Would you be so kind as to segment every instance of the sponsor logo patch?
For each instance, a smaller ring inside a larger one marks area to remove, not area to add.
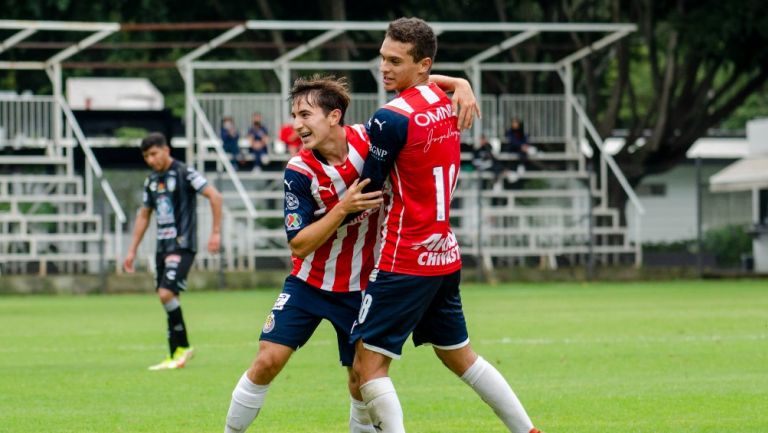
[[[301,227],[302,221],[301,216],[297,213],[291,213],[285,216],[285,225],[288,230],[297,230]]]
[[[264,324],[262,329],[263,333],[268,333],[272,331],[274,329],[275,325],[275,317],[273,313],[270,313],[267,317]]]
[[[283,310],[284,307],[287,302],[291,296],[290,294],[282,293],[277,297],[277,298],[273,306],[272,310]]]
[[[298,197],[294,194],[288,191],[285,195],[285,203],[286,209],[290,210],[294,210],[298,208],[300,203]]]

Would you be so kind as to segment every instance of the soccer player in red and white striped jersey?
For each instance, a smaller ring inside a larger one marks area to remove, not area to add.
[[[373,266],[379,208],[382,202],[381,192],[363,194],[361,190],[367,182],[357,183],[369,148],[369,142],[363,126],[344,126],[343,118],[350,99],[345,81],[329,77],[314,77],[296,80],[291,92],[293,127],[302,139],[304,149],[289,161],[284,178],[285,228],[291,250],[294,266],[263,327],[257,356],[250,368],[244,373],[233,392],[225,428],[225,432],[243,432],[252,422],[263,404],[269,385],[286,364],[294,351],[305,344],[323,319],[330,321],[336,330],[340,363],[348,368],[351,399],[349,428],[351,433],[375,433],[360,395],[358,385],[351,371],[354,349],[349,340],[350,328],[357,314],[363,290]],[[347,216],[361,211],[368,212],[348,223],[340,226]]]
[[[371,145],[362,178],[371,181],[366,190],[386,189],[392,198],[385,211],[381,255],[368,285],[352,335],[356,345],[354,368],[359,377],[361,394],[377,431],[384,433],[405,433],[402,410],[388,371],[391,360],[400,357],[403,345],[412,332],[415,345],[430,344],[443,364],[468,384],[494,411],[512,433],[538,433],[514,392],[496,368],[474,352],[470,345],[459,290],[461,262],[459,247],[450,226],[450,204],[460,165],[460,141],[457,116],[453,114],[451,101],[437,86],[429,83],[429,74],[437,47],[435,34],[425,22],[416,18],[401,18],[390,23],[380,50],[380,69],[385,89],[399,92],[396,98],[378,110],[367,124]]]
[[[289,160],[285,172],[284,185],[286,201],[286,228],[290,242],[303,229],[330,212],[339,204],[340,199],[359,177],[369,149],[369,141],[363,125],[343,126],[348,145],[347,159],[339,164],[331,164],[310,149],[305,149]],[[377,237],[379,209],[375,208],[342,226],[315,250],[302,257],[294,255],[292,275],[321,290],[339,292],[362,291],[367,286],[368,278],[374,264],[374,254]]]
[[[285,171],[284,182],[285,229],[292,252],[293,268],[262,329],[258,354],[253,364],[243,375],[234,390],[225,428],[225,432],[242,432],[250,425],[260,410],[270,383],[283,368],[294,351],[305,344],[323,318],[330,321],[336,329],[340,363],[348,368],[351,400],[349,425],[351,433],[375,433],[351,368],[355,349],[349,338],[374,262],[382,192],[361,193],[362,189],[369,181],[358,182],[369,148],[369,141],[363,125],[343,126],[343,118],[349,99],[346,82],[334,78],[316,76],[307,80],[299,78],[291,91],[293,124],[305,148],[289,161]],[[474,98],[470,87],[448,77],[438,77],[442,84],[466,92],[454,99]]]

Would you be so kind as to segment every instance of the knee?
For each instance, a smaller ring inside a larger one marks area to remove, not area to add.
[[[169,289],[160,288],[157,293],[160,300],[162,304],[166,304],[172,300],[174,299],[175,295],[172,291],[168,290]]]
[[[463,347],[463,348],[451,350],[446,350],[435,348],[435,353],[444,365],[455,374],[460,377],[472,366],[479,356],[468,346]]]
[[[269,384],[279,373],[285,365],[285,361],[281,359],[278,355],[269,351],[260,351],[247,373],[248,378],[255,384],[264,385]]]

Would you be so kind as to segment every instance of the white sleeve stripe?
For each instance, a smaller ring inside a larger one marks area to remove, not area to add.
[[[417,86],[417,88],[421,93],[422,97],[424,97],[427,102],[431,104],[438,102],[440,99],[438,95],[427,86],[423,85],[419,86]]]
[[[406,112],[410,114],[414,112],[414,110],[402,97],[398,97],[386,104],[397,108]]]
[[[364,160],[355,147],[350,145],[349,148],[348,158],[354,166],[358,174],[362,174],[362,170],[364,165]]]

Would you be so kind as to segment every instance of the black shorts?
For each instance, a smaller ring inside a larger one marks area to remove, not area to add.
[[[460,271],[440,276],[417,276],[378,271],[375,281],[369,283],[365,292],[358,317],[352,332],[352,343],[362,338],[365,348],[395,359],[400,357],[403,345],[412,332],[414,345],[429,344],[442,349],[456,349],[467,345],[469,341],[460,295]]]
[[[350,334],[352,326],[357,316],[362,296],[360,291],[350,292],[332,292],[318,289],[292,275],[287,277],[284,286],[267,318],[263,327],[260,339],[284,345],[296,350],[307,343],[322,319],[329,320],[336,331],[340,363],[344,366],[351,366],[354,358],[354,347],[350,341]]]
[[[175,252],[156,255],[156,290],[160,288],[167,289],[178,295],[182,291],[186,289],[188,273],[194,261],[195,253],[188,251],[179,251]]]

